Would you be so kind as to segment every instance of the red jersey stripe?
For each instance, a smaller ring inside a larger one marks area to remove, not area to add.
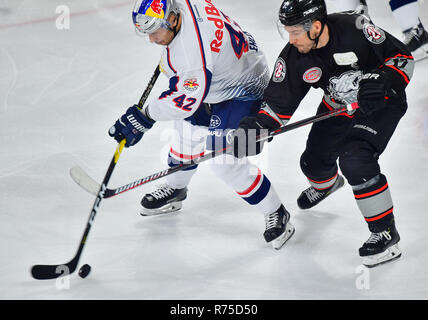
[[[402,75],[406,83],[409,83],[410,80],[409,79],[405,73],[394,66],[390,65],[386,65],[386,67],[389,67],[395,70]]]
[[[281,125],[283,124],[281,123],[276,119],[273,117],[267,112],[263,110],[260,110],[259,113],[264,114],[268,116],[274,120]]]
[[[345,116],[349,118],[353,118],[354,116],[355,115],[350,115],[346,112],[344,112],[337,115],[338,116]],[[322,101],[326,106],[329,110],[334,110],[334,108],[327,103],[323,97]]]

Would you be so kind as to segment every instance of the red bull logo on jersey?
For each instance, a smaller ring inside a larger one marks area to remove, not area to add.
[[[185,80],[183,85],[186,90],[192,92],[196,91],[201,86],[198,83],[196,78],[191,78],[193,79],[189,79]]]
[[[147,2],[146,9],[144,13],[144,15],[162,19],[165,17],[166,4],[166,0],[152,0]]]

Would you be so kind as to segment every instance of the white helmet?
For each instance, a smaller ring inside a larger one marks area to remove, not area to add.
[[[167,29],[171,29],[170,23],[167,20],[170,13],[179,13],[179,7],[175,0],[136,0],[132,14],[133,22],[136,28],[136,32],[144,35],[152,33],[159,29],[161,26]]]

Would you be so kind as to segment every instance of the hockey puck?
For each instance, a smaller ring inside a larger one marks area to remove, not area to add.
[[[86,278],[89,274],[91,270],[91,266],[87,264],[85,264],[80,268],[78,273],[81,278]]]

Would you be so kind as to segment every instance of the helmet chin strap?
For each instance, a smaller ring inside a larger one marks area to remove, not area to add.
[[[310,30],[307,31],[307,35],[310,40],[314,41],[314,45],[313,49],[317,48],[319,41],[319,39],[323,32],[325,25],[325,23],[321,23],[322,25],[320,32],[316,37],[312,38],[311,38],[310,34]]]

